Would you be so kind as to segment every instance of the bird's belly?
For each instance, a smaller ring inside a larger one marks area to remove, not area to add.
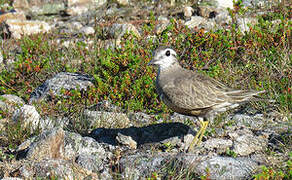
[[[192,110],[184,108],[179,107],[175,105],[176,104],[170,101],[172,100],[170,100],[162,94],[161,93],[160,98],[169,108],[175,112],[176,112],[180,114],[191,116],[202,116],[206,113],[205,110],[201,109]]]

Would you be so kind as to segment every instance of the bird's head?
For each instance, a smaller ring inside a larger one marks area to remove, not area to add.
[[[172,48],[163,46],[158,48],[154,51],[152,60],[147,64],[149,65],[153,65],[157,66],[162,69],[166,69],[171,66],[175,64],[178,64],[178,62],[176,58],[177,54],[176,53]]]

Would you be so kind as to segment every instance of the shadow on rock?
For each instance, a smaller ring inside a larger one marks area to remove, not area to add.
[[[96,129],[91,132],[90,136],[96,139],[98,142],[103,143],[107,143],[113,145],[117,145],[117,143],[116,138],[118,134],[121,134],[125,136],[129,136],[135,141],[136,141],[138,146],[143,144],[152,143],[157,143],[162,141],[173,137],[177,137],[181,139],[186,135],[189,134],[195,135],[196,133],[188,126],[184,124],[180,123],[162,123],[160,124],[156,124],[143,127],[132,127],[120,129],[114,129],[100,128]]]

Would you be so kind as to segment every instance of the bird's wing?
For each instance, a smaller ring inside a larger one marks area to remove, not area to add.
[[[222,84],[217,81],[203,75],[198,74],[194,74],[190,76],[180,76],[174,79],[166,84],[162,88],[164,94],[169,101],[173,104],[179,108],[191,110],[202,109],[206,109],[211,107],[225,102],[229,99],[228,95],[224,94],[223,92],[228,90],[228,88]]]

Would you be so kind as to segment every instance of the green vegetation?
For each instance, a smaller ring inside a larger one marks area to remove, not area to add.
[[[79,115],[87,107],[103,100],[108,100],[121,107],[125,112],[136,111],[142,111],[153,114],[166,114],[172,112],[158,99],[155,89],[154,80],[156,71],[147,65],[151,58],[152,52],[158,45],[165,45],[172,46],[177,52],[184,67],[202,72],[234,88],[262,90],[267,90],[263,97],[275,100],[274,110],[288,116],[292,110],[292,89],[291,21],[287,15],[287,9],[282,7],[258,17],[258,23],[254,26],[250,26],[250,31],[246,33],[240,32],[235,26],[230,30],[223,29],[204,33],[204,30],[194,31],[186,28],[181,24],[173,20],[166,30],[157,38],[146,38],[140,39],[130,34],[121,43],[121,49],[101,49],[97,39],[104,36],[100,33],[92,37],[94,44],[89,45],[81,41],[67,48],[60,45],[65,41],[58,42],[59,34],[34,35],[17,40],[4,40],[2,52],[4,60],[15,59],[14,63],[0,70],[0,94],[15,94],[28,102],[30,93],[47,79],[62,71],[75,72],[94,76],[95,87],[90,88],[88,92],[82,93],[77,91],[63,92],[68,98],[53,97],[53,101],[35,105],[42,116],[56,117],[61,116],[70,116],[74,120],[72,130],[79,132],[86,127]],[[8,136],[4,143],[14,147],[32,135],[30,130],[21,128],[20,123],[9,126],[4,130]],[[257,179],[287,179],[292,178],[291,158],[286,163],[283,171],[277,171],[268,167],[263,168],[262,172],[254,177]],[[148,23],[143,24],[142,37],[153,37],[156,20],[153,15]],[[252,105],[264,112],[270,108],[270,102],[259,102]],[[1,111],[0,119],[12,116]],[[237,157],[233,150],[226,153],[232,157]],[[20,47],[16,56],[12,52],[16,46]],[[175,169],[171,174],[177,174],[179,170]],[[187,177],[193,177],[193,174],[189,175],[186,171]],[[101,32],[97,25],[96,32]],[[154,173],[153,178],[159,176]],[[166,144],[167,149],[172,147]],[[60,36],[68,36],[64,34]]]

